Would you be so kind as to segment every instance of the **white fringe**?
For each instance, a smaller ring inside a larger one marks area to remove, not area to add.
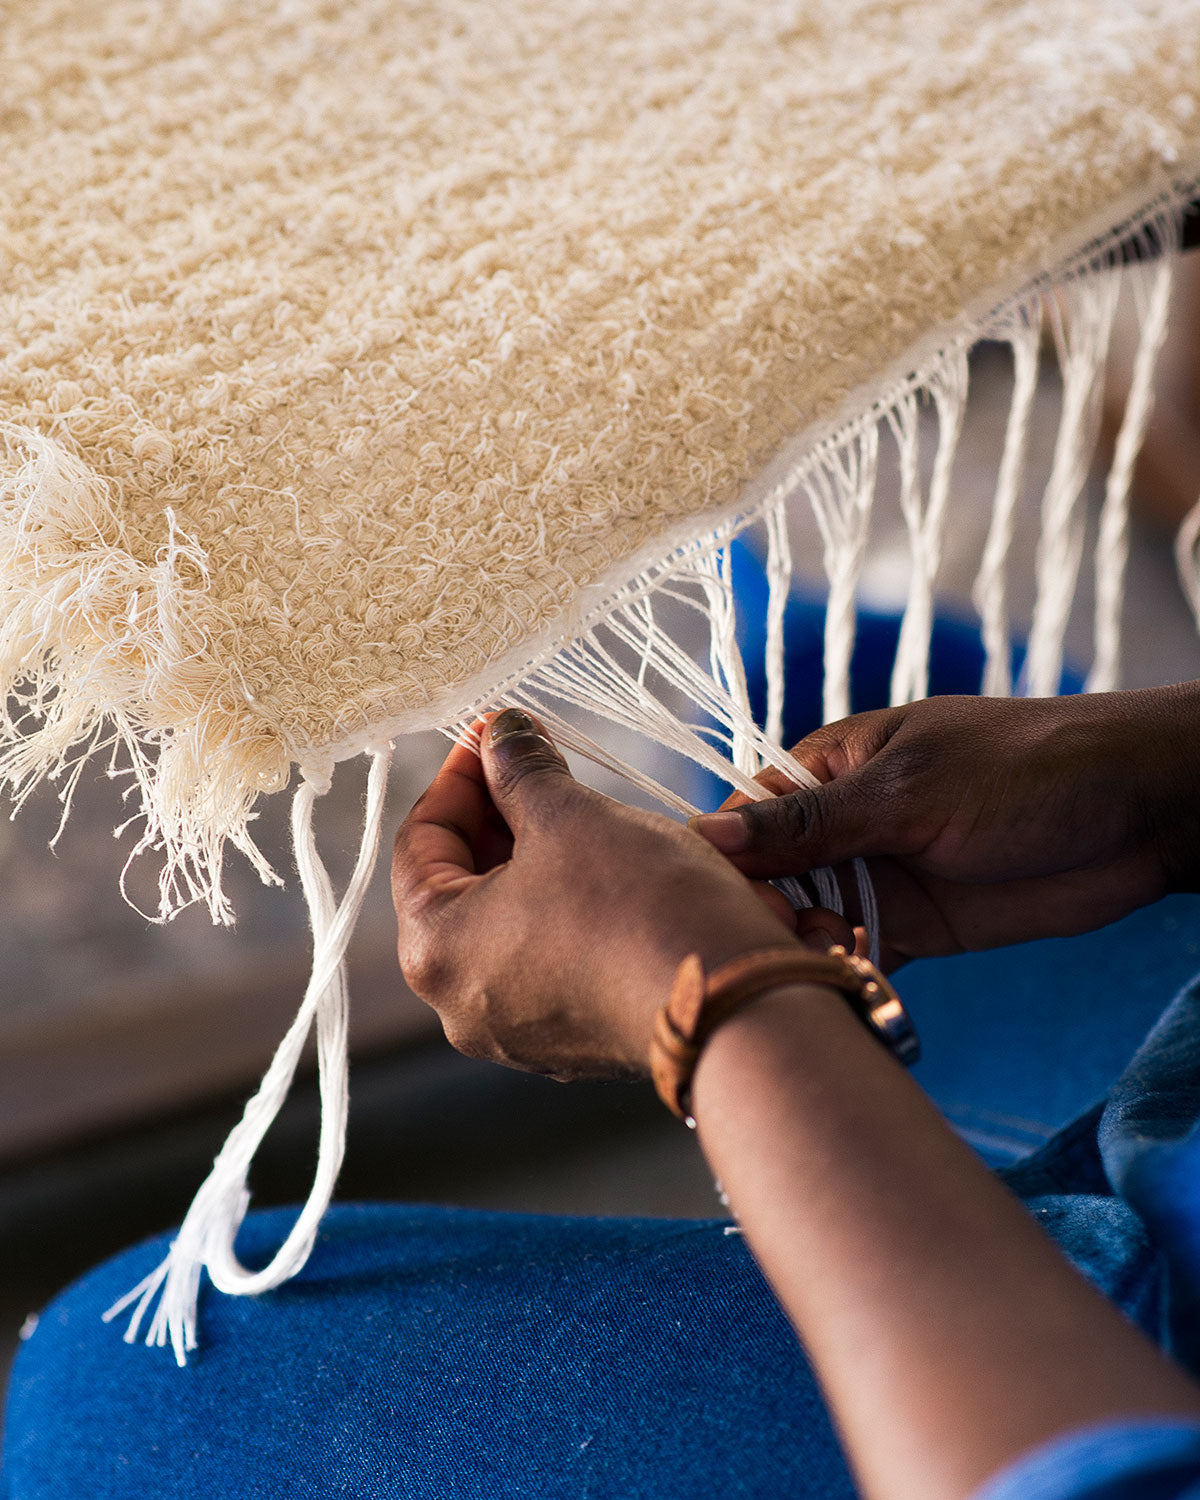
[[[804,479],[804,487],[823,541],[823,563],[828,583],[824,645],[823,718],[828,723],[850,715],[850,670],[856,631],[856,589],[865,555],[878,466],[878,427],[873,424],[861,429],[844,448],[823,452]]]
[[[768,587],[764,659],[767,692],[765,732],[772,744],[782,745],[785,690],[785,615],[792,582],[793,566],[787,527],[787,511],[783,497],[777,497],[764,512],[767,542],[765,571]]]
[[[1011,643],[1007,599],[1007,567],[1014,531],[1016,505],[1024,474],[1030,419],[1037,383],[1038,353],[1042,316],[1039,298],[1015,309],[1012,323],[1007,333],[1014,361],[1014,387],[993,504],[993,512],[980,569],[973,591],[973,600],[980,614],[985,663],[981,692],[988,696],[1009,696],[1012,691]]]
[[[145,1340],[150,1346],[170,1344],[181,1367],[197,1344],[196,1329],[201,1273],[204,1268],[219,1291],[248,1296],[276,1287],[297,1273],[308,1259],[322,1218],[331,1200],[344,1152],[348,1097],[346,950],[372,874],[379,844],[391,747],[372,752],[363,834],[354,870],[341,902],[337,901],[314,840],[313,815],[316,788],[304,780],[294,796],[292,826],[298,868],[309,911],[313,935],[313,967],[301,1006],[256,1092],[216,1158],[209,1176],[200,1188],[164,1261],[103,1315],[107,1322],[134,1305],[124,1340],[133,1342],[156,1296],[160,1297]],[[321,1120],[317,1165],[310,1194],[284,1243],[265,1268],[250,1272],[236,1258],[235,1240],[250,1203],[248,1176],[253,1157],[286,1098],[314,1017],[316,1021]]]
[[[737,638],[736,606],[732,578],[732,551],[728,543],[712,557],[702,554],[696,558],[697,574],[702,581],[707,599],[710,634],[710,657],[714,681],[719,681],[739,711],[738,718],[731,728],[730,751],[732,761],[737,770],[752,778],[760,770],[761,764],[753,743],[742,728],[742,722],[753,722],[742,655]]]
[[[1037,595],[1024,672],[1024,688],[1028,696],[1054,696],[1060,689],[1064,655],[1064,638],[1076,589],[1084,538],[1084,519],[1080,504],[1098,431],[1106,356],[1121,281],[1117,272],[1102,272],[1073,282],[1061,294],[1061,303],[1050,302],[1051,321],[1063,376],[1062,411],[1051,471],[1042,502],[1042,528],[1037,557]]]
[[[258,796],[287,784],[287,754],[265,733],[257,739],[244,726],[245,689],[219,681],[208,659],[204,619],[213,617],[206,556],[168,507],[163,509],[162,542],[151,564],[133,557],[109,485],[60,443],[28,428],[0,423],[0,787],[9,790],[16,812],[44,779],[60,780],[65,819],[80,774],[91,757],[107,754],[109,775],[126,777],[143,829],[125,867],[148,849],[160,853],[159,907],[149,920],[164,920],[186,905],[202,901],[216,922],[230,922],[233,914],[222,891],[223,850],[227,841],[242,851],[265,882],[280,883],[247,831]],[[198,712],[195,683],[209,684]]]
[[[1153,382],[1159,354],[1167,333],[1169,307],[1177,254],[1173,224],[1165,220],[1152,227],[1159,246],[1159,258],[1147,266],[1132,266],[1127,274],[1141,328],[1122,421],[1116,439],[1101,512],[1095,558],[1094,661],[1086,686],[1088,691],[1110,691],[1119,686],[1124,582],[1129,543],[1129,501],[1134,465],[1148,426],[1153,402]]]
[[[910,538],[912,569],[908,601],[902,620],[893,669],[890,701],[894,706],[927,696],[930,646],[933,621],[933,590],[940,563],[953,461],[961,429],[967,389],[966,351],[958,348],[933,372],[927,388],[938,412],[939,442],[925,506],[920,502],[918,464],[918,426],[916,396],[909,396],[889,417],[900,452],[901,476],[901,505]]]

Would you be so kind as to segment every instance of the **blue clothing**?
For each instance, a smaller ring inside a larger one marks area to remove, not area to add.
[[[125,1345],[99,1315],[163,1257],[165,1236],[91,1271],[47,1307],[16,1363],[10,1394],[0,1500],[326,1500],[684,1500],[851,1500],[855,1492],[808,1364],[744,1243],[727,1222],[558,1218],[376,1204],[335,1206],[302,1273],[259,1299],[201,1294],[202,1348],[180,1372],[167,1351]],[[1173,987],[1200,966],[1179,928],[1196,918],[1196,902],[1178,897],[1094,935],[911,967],[902,985],[927,1045],[917,1076],[1079,1267],[1154,1339],[1200,1375],[1200,980],[1183,991],[1112,1089],[1108,1084]],[[1065,1435],[991,1480],[976,1500],[1200,1500],[1200,1424],[1137,1421]],[[820,717],[815,689],[822,617],[817,603],[795,600],[788,613],[789,734],[796,739]],[[977,636],[943,620],[934,631],[933,691],[975,692],[982,663]],[[883,703],[896,621],[862,615],[855,664],[855,708]],[[276,1210],[249,1216],[237,1244],[247,1264],[265,1263],[293,1217]],[[744,552],[737,561],[739,598],[753,616],[756,573]],[[748,651],[751,694],[762,696],[762,674]]]
[[[1050,1442],[991,1480],[975,1495],[974,1500],[1125,1500],[1195,1500],[1200,1493],[1200,1431],[1194,1423],[1165,1421],[1116,1424],[1074,1432]]]
[[[290,1284],[261,1298],[203,1297],[204,1347],[181,1372],[166,1352],[125,1345],[99,1314],[161,1258],[165,1240],[142,1246],[91,1272],[48,1307],[18,1358],[11,1390],[4,1500],[209,1500],[346,1495],[375,1500],[518,1500],[566,1497],[806,1497],[847,1500],[855,1493],[807,1363],[741,1238],[723,1221],[569,1219],[382,1205],[340,1206],[331,1211],[307,1268]],[[1196,1372],[1195,1301],[1200,1277],[1200,980],[1173,1003],[1107,1098],[1002,1174],[1069,1258],[1150,1335]],[[1200,1425],[1134,1423],[1066,1436],[984,1487],[982,1500],[1195,1500],[1200,1494]],[[278,1210],[249,1216],[238,1245],[248,1263],[264,1262],[286,1233],[291,1215]]]
[[[292,1282],[260,1298],[202,1298],[203,1347],[181,1371],[168,1351],[125,1345],[99,1314],[162,1256],[165,1241],[139,1248],[90,1273],[48,1308],[19,1357],[10,1404],[5,1500],[321,1500],[342,1495],[377,1500],[631,1500],[729,1495],[731,1500],[802,1495],[851,1500],[853,1492],[820,1398],[794,1337],[744,1245],[722,1222],[570,1219],[430,1208],[337,1205],[327,1217],[310,1262]],[[292,1215],[272,1211],[249,1216],[238,1249],[250,1262],[263,1261],[285,1233]]]

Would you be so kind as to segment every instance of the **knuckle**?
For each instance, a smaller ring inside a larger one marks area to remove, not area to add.
[[[468,1024],[457,1014],[443,1014],[441,1018],[443,1031],[447,1041],[455,1050],[465,1057],[481,1060],[493,1060],[492,1051],[475,1028]]]
[[[438,890],[427,882],[414,878],[410,871],[398,864],[393,868],[392,885],[393,903],[398,921],[401,952],[408,945],[422,941],[438,919],[443,898]]]
[[[392,851],[392,883],[394,890],[410,868],[409,842],[411,833],[411,815],[398,826],[393,840]]]
[[[947,750],[961,728],[938,700],[926,700],[912,706],[913,710],[902,731],[896,734],[868,764],[873,778],[877,778],[881,789],[886,788],[898,793],[905,792],[933,776],[944,775],[947,764]],[[942,712],[933,715],[921,712],[928,703],[934,703]]]
[[[874,799],[881,809],[905,826],[931,806],[941,805],[961,777],[961,771],[948,764],[946,753],[935,744],[924,742],[903,749],[894,761],[890,758],[880,764],[878,780],[874,787]],[[974,768],[968,765],[968,776],[974,776]]]
[[[873,783],[878,796],[888,801],[903,801],[915,785],[921,781],[932,765],[928,747],[918,742],[899,746],[876,761],[872,767],[872,774],[867,780]]]
[[[577,852],[578,841],[588,839],[595,831],[588,818],[591,810],[589,801],[578,784],[560,775],[546,776],[531,779],[522,809],[526,833],[534,834],[543,857],[551,857],[554,850],[569,856]]]
[[[444,947],[427,933],[413,934],[401,934],[398,951],[399,963],[404,980],[416,994],[431,1003],[436,1003],[437,998],[445,994],[452,984],[454,967]]]
[[[783,796],[754,804],[747,810],[751,846],[764,846],[779,843],[791,845],[805,842],[813,838],[819,831],[821,816],[818,800],[809,791],[802,789]]]
[[[470,989],[457,992],[453,1003],[440,1012],[444,1033],[448,1042],[465,1057],[523,1069],[528,1066],[519,1043],[520,1028],[508,1002],[508,986],[477,982]]]

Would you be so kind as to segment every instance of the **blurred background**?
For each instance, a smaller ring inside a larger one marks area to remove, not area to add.
[[[0,1369],[13,1354],[22,1324],[64,1283],[100,1258],[178,1221],[292,1017],[308,970],[308,931],[288,848],[286,797],[262,807],[260,842],[288,885],[268,890],[244,866],[229,873],[238,926],[221,930],[195,909],[160,927],[120,900],[114,826],[125,820],[115,785],[101,777],[81,783],[65,834],[50,853],[60,811],[52,787],[32,799],[15,822],[0,822]],[[385,858],[351,948],[353,1062],[349,1151],[338,1194],[556,1212],[710,1216],[722,1211],[694,1141],[641,1085],[561,1085],[462,1059],[444,1044],[436,1018],[406,990],[397,970]],[[980,1015],[966,1006],[960,960],[915,966],[901,980],[926,1044],[918,1075],[983,1153],[999,1156],[1037,1140],[1084,1103],[1064,1066],[1061,1083],[1032,1096],[1021,1044],[1029,1006],[1043,1006],[1048,972],[1065,996],[1057,1031],[1040,1032],[1044,1078],[1078,1046],[1088,998],[1072,989],[1072,943],[1038,945],[1037,963],[1009,949],[1013,1006]],[[1126,610],[1125,686],[1200,678],[1200,641],[1175,575],[1170,533],[1200,493],[1200,284],[1193,256],[1181,272],[1153,426],[1138,474]],[[985,344],[973,355],[971,403],[958,457],[938,599],[946,615],[964,620],[987,526],[1011,383],[1008,351]],[[1102,1044],[1099,1069],[1113,1076],[1169,993],[1139,984],[1138,945],[1149,940],[1179,980],[1200,967],[1200,901],[1179,896],[1131,920],[1127,954],[1130,1012]],[[318,1112],[307,1072],[260,1153],[253,1178],[257,1206],[297,1201],[308,1191]],[[1012,604],[1018,633],[1030,619],[1038,502],[1049,466],[1059,391],[1053,359],[1044,361],[1028,486],[1014,554]],[[901,608],[907,587],[908,548],[887,453],[862,601],[877,609]],[[359,765],[347,763],[318,809],[318,837],[337,882],[346,877],[357,841],[365,780]],[[385,838],[430,778],[446,743],[431,734],[398,745]],[[1111,358],[1109,412],[1089,496],[1092,533],[1133,339],[1126,327]],[[820,551],[814,527],[798,505],[792,542],[802,585],[820,588]],[[1086,565],[1068,639],[1069,657],[1085,670],[1091,654],[1091,592]],[[153,868],[133,869],[129,893],[150,910]],[[982,1054],[992,1057],[985,1094],[976,1085]]]

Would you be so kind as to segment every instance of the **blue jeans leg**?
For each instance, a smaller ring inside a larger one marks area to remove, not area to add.
[[[5,1500],[241,1500],[346,1496],[386,1500],[702,1500],[709,1496],[848,1500],[854,1492],[810,1371],[788,1326],[741,1240],[720,1222],[566,1219],[371,1204],[334,1207],[308,1266],[291,1284],[260,1298],[229,1298],[207,1289],[201,1303],[203,1347],[181,1371],[166,1350],[127,1346],[99,1314],[161,1257],[163,1242],[140,1247],[95,1270],[50,1305],[17,1360],[9,1409]],[[250,1216],[238,1245],[249,1262],[263,1261],[285,1233],[291,1216],[275,1211]]]

